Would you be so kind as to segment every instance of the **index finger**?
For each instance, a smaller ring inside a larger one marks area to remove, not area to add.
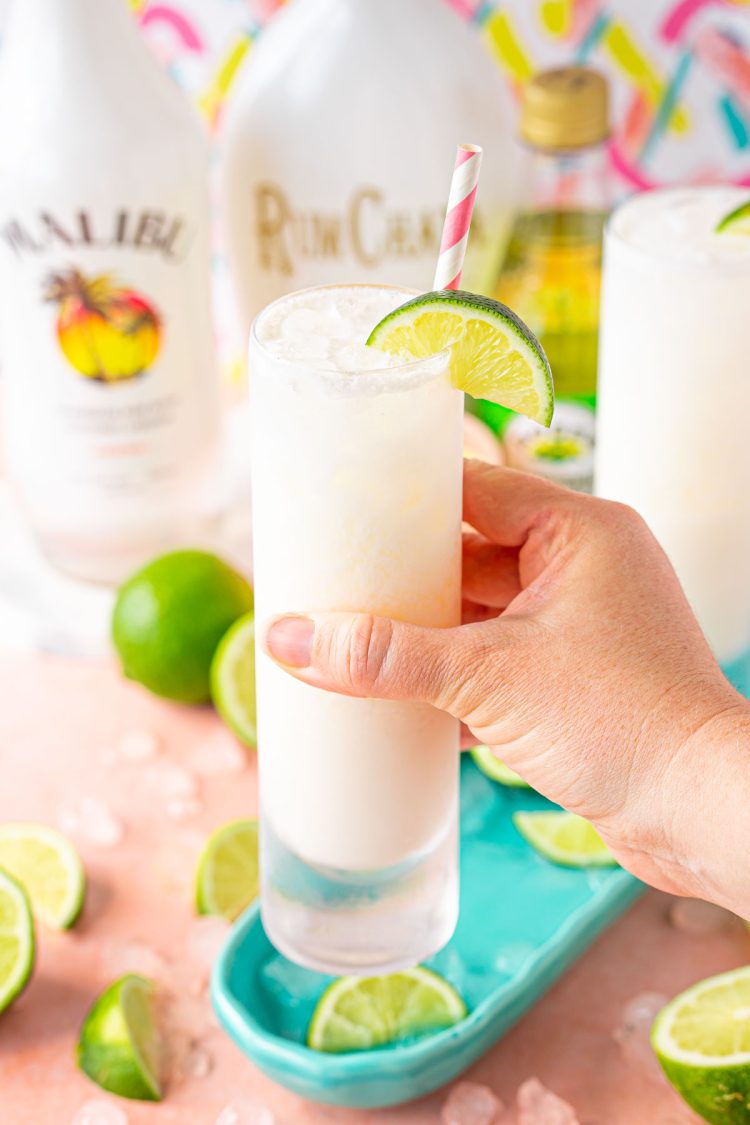
[[[471,459],[464,461],[463,506],[463,519],[488,540],[499,546],[521,548],[533,531],[548,523],[552,516],[569,508],[575,496],[570,491],[536,476],[515,470],[493,466],[485,462]]]

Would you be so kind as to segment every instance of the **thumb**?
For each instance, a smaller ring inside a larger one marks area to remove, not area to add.
[[[487,643],[486,623],[452,628],[428,628],[366,614],[325,613],[308,616],[286,616],[272,621],[266,632],[264,646],[267,653],[288,672],[308,684],[350,696],[424,702],[464,719],[471,714],[498,675],[497,637],[493,646]]]

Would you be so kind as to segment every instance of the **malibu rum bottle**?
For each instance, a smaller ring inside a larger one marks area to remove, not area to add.
[[[321,283],[384,282],[427,290],[431,288],[456,144],[463,141],[484,145],[483,165],[463,279],[465,287],[485,291],[494,278],[516,202],[517,153],[509,123],[506,84],[475,33],[441,0],[293,0],[273,21],[251,53],[230,103],[224,132],[223,177],[228,249],[245,329],[262,306],[289,291]]]
[[[218,387],[215,375],[209,289],[209,233],[206,147],[193,111],[144,45],[124,0],[15,0],[10,12],[0,65],[0,344],[2,351],[4,440],[7,466],[24,513],[43,551],[61,567],[90,580],[115,581],[152,554],[199,534],[213,503],[211,480],[218,430]]]

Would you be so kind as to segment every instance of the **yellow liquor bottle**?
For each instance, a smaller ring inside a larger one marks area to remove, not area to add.
[[[600,284],[603,228],[608,206],[607,165],[605,143],[608,133],[607,81],[597,72],[584,67],[568,67],[540,73],[525,86],[519,130],[527,155],[527,177],[523,205],[516,218],[492,295],[514,309],[538,336],[551,362],[557,402],[573,401],[591,408],[595,407]],[[511,413],[482,402],[476,411],[498,431],[503,431]]]

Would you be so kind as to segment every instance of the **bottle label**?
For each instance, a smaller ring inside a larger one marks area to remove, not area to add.
[[[254,191],[254,209],[259,263],[262,269],[293,277],[297,263],[304,260],[335,261],[351,257],[361,268],[376,269],[390,261],[401,259],[435,258],[444,218],[444,206],[405,209],[389,206],[383,191],[374,185],[357,187],[350,195],[342,212],[295,209],[286,193],[277,183],[263,182],[256,185]],[[472,222],[472,240],[481,243],[484,237],[481,214],[477,209]]]
[[[202,233],[185,216],[155,209],[109,211],[78,209],[65,213],[42,209],[14,211],[0,222],[0,282],[4,308],[2,340],[7,388],[5,414],[9,462],[22,494],[43,521],[109,523],[158,519],[159,505],[150,514],[143,500],[162,493],[181,476],[213,438],[216,424],[206,250]]]
[[[301,197],[300,189],[273,178],[251,183],[230,181],[228,211],[232,255],[246,329],[254,315],[269,302],[296,289],[331,283],[382,283],[427,290],[432,283],[445,213],[445,198],[431,202],[421,196],[417,187],[400,195],[372,183],[354,184],[346,193],[323,193],[317,200]],[[481,292],[491,283],[498,255],[505,241],[509,216],[499,211],[475,208],[463,279],[465,287]]]

